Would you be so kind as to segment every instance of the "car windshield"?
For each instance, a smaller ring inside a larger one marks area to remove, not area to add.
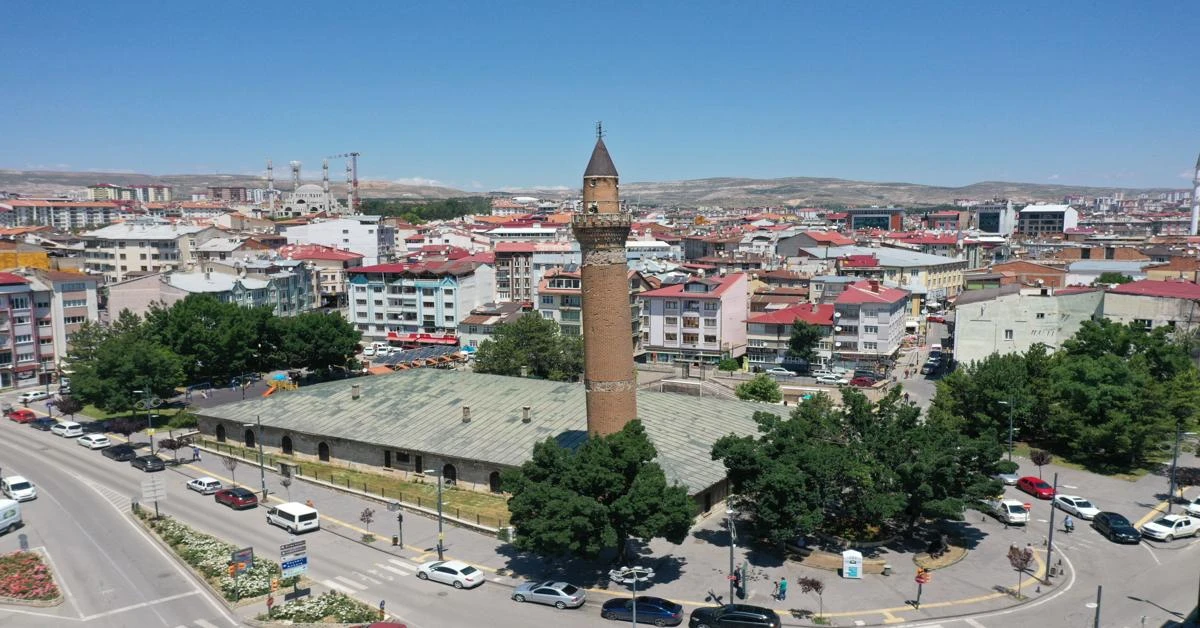
[[[229,492],[235,497],[240,498],[247,498],[253,496],[248,490],[244,489],[235,489]]]
[[[1093,505],[1089,501],[1085,500],[1076,500],[1074,505],[1078,508],[1093,508]]]
[[[570,596],[575,594],[579,589],[572,585],[568,584],[563,586],[561,590],[564,594]]]
[[[479,570],[471,566],[467,566],[459,570],[461,574],[467,575],[475,573]]]
[[[1154,524],[1165,527],[1170,528],[1174,526],[1175,521],[1165,518],[1158,518],[1154,523]]]
[[[1035,487],[1040,489],[1051,488],[1049,484],[1044,481],[1039,480],[1033,483]]]
[[[1024,507],[1020,505],[1009,505],[1008,508],[1009,512],[1014,514],[1019,513],[1023,514],[1025,511]]]
[[[10,490],[20,491],[30,489],[32,485],[28,482],[19,482],[10,485]]]

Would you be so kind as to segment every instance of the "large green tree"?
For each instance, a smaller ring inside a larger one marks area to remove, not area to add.
[[[520,375],[522,368],[527,367],[529,376],[560,381],[576,380],[583,372],[582,338],[562,335],[557,324],[552,320],[543,318],[534,313],[528,313],[512,322],[497,326],[491,339],[483,340],[475,354],[475,372],[514,376]]]
[[[788,344],[788,356],[800,358],[810,362],[814,361],[816,357],[815,350],[818,344],[825,335],[820,326],[814,325],[797,318],[793,323]]]
[[[246,308],[232,303],[223,303],[210,295],[192,295],[167,307],[160,304],[153,304],[146,316],[146,332],[159,343],[169,348],[182,358],[187,381],[218,381],[249,372],[257,372],[271,368],[273,358],[279,358],[262,348],[265,343],[268,348],[277,345],[279,341],[272,332],[274,328],[270,323],[274,317],[269,307]]]
[[[757,401],[773,403],[778,403],[783,397],[781,389],[777,381],[768,374],[760,373],[753,378],[738,385],[735,389],[736,396],[742,400]]]
[[[349,366],[361,340],[361,333],[349,322],[338,313],[308,312],[296,316],[283,318],[277,317],[268,322],[267,328],[277,329],[277,333],[268,333],[267,338],[279,337],[276,358],[283,358],[280,366],[297,367],[306,367],[313,370],[323,370],[335,366]]]
[[[144,395],[166,399],[175,395],[174,389],[185,382],[181,358],[169,349],[143,337],[135,330],[111,336],[98,346],[92,359],[73,363],[72,393],[109,412],[129,411]],[[134,390],[142,390],[143,394],[134,394]]]
[[[532,457],[519,468],[504,473],[503,488],[512,494],[509,503],[518,548],[544,556],[594,558],[607,550],[617,550],[617,560],[624,560],[628,540],[662,538],[678,545],[686,538],[695,514],[695,505],[683,486],[669,484],[662,469],[655,461],[658,452],[646,436],[643,425],[635,419],[616,434],[590,438],[575,451],[564,448],[551,438],[535,445]]]

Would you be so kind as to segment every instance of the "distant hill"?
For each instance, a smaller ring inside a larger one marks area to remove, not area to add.
[[[153,175],[122,173],[0,170],[0,191],[40,195],[70,193],[85,194],[87,186],[99,183],[111,183],[116,185],[159,184],[171,186],[176,198],[186,200],[193,194],[206,193],[208,185],[256,188],[266,187],[265,179],[261,177],[228,174],[186,175]],[[387,181],[360,180],[360,195],[365,198],[390,198],[441,199],[468,196],[466,192],[444,187],[401,184]],[[338,197],[345,197],[347,185],[343,182],[331,181],[331,188]],[[286,191],[291,188],[291,178],[277,179],[276,188]]]
[[[1109,196],[1123,191],[1128,199],[1145,192],[1152,195],[1184,188],[1110,188],[1006,182],[982,182],[960,187],[944,187],[898,182],[869,182],[831,178],[789,177],[780,179],[714,178],[678,181],[626,183],[622,185],[622,198],[642,205],[747,207],[773,205],[811,206],[816,205],[887,205],[915,206],[945,204],[959,198],[978,199],[1007,198],[1017,201],[1059,201],[1066,195]],[[93,172],[27,171],[0,169],[0,191],[44,195],[68,192],[83,193],[88,185],[104,182],[116,184],[156,183],[172,186],[177,198],[188,199],[192,193],[204,193],[209,185],[264,187],[266,182],[261,177],[225,174],[195,175],[154,175]],[[472,196],[467,192],[445,187],[402,184],[388,181],[360,180],[360,193],[365,198],[441,199]],[[577,189],[505,190],[504,196],[528,195],[543,198],[565,198],[580,193]],[[346,183],[330,184],[338,196],[345,197]],[[276,179],[277,188],[290,189],[290,179]]]

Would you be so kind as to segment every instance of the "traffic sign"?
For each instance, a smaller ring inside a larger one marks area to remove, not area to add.
[[[231,563],[235,568],[237,574],[243,573],[253,566],[254,560],[253,547],[231,551]]]
[[[302,540],[281,544],[280,549],[281,560],[285,560],[291,557],[306,555],[306,541]]]
[[[160,477],[152,477],[141,482],[142,501],[147,503],[165,500],[167,495],[166,490],[166,483],[164,479]]]
[[[293,559],[281,562],[282,578],[288,578],[300,575],[307,572],[308,560],[307,556],[303,556]]]

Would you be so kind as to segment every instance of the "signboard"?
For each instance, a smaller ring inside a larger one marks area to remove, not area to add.
[[[243,573],[253,565],[254,559],[253,548],[245,548],[231,552],[231,566],[235,568],[234,570],[237,575]]]
[[[307,572],[308,559],[307,556],[300,556],[300,557],[287,560],[281,562],[282,578],[288,578],[298,576]]]
[[[280,547],[282,578],[288,578],[300,575],[307,572],[308,561],[306,553],[306,541],[300,540],[281,545]]]
[[[306,554],[306,541],[302,540],[281,544],[280,549],[281,560],[285,560],[292,557],[301,556]]]
[[[166,483],[164,479],[160,477],[152,477],[141,482],[142,501],[147,503],[165,500],[167,495],[166,490]]]

